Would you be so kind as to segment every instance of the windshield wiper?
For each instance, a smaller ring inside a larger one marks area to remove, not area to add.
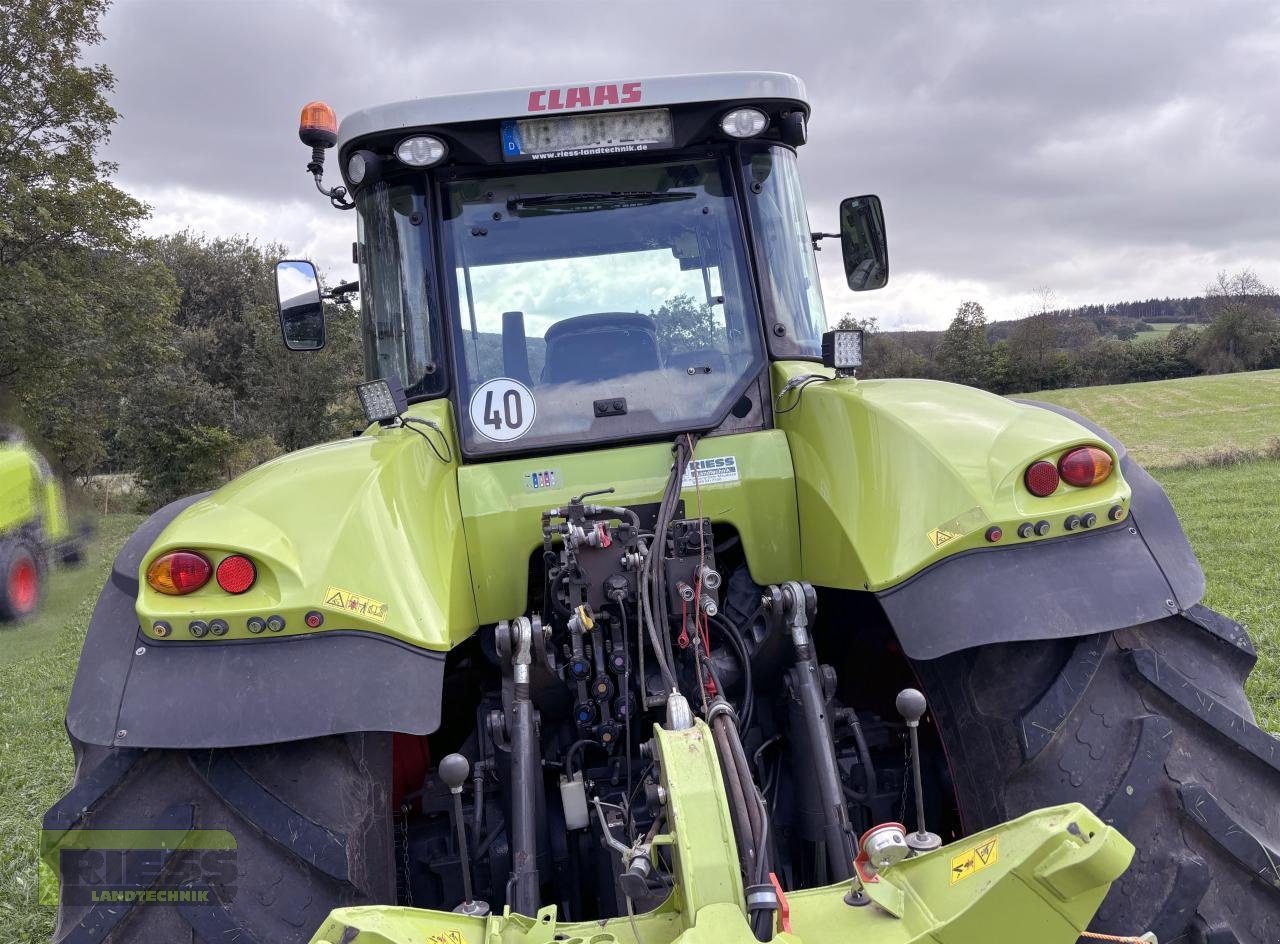
[[[511,198],[507,200],[507,210],[514,212],[524,209],[539,209],[551,212],[580,212],[598,209],[609,209],[645,205],[654,203],[693,199],[698,195],[691,191],[611,191],[599,192],[554,193]]]

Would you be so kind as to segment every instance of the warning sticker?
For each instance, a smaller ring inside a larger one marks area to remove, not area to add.
[[[962,535],[958,533],[942,529],[934,529],[928,533],[928,539],[935,548],[939,548]]]
[[[389,605],[372,598],[330,585],[326,590],[323,605],[328,608],[360,616],[380,623],[384,621]]]
[[[695,488],[695,475],[698,487],[736,482],[740,479],[735,456],[718,457],[691,461],[685,470],[681,485],[682,489]]]
[[[952,858],[950,880],[954,884],[997,862],[999,855],[999,837],[997,836]]]

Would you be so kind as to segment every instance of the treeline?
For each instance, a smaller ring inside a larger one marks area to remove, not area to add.
[[[315,356],[286,358],[275,319],[271,264],[284,247],[260,247],[245,239],[209,240],[186,232],[160,239],[143,239],[138,228],[148,209],[112,184],[115,167],[97,156],[118,116],[107,99],[115,81],[106,67],[85,63],[86,52],[101,39],[97,26],[106,0],[50,0],[37,4],[7,4],[0,15],[0,392],[0,419],[20,425],[65,475],[81,477],[112,471],[136,472],[154,502],[207,487],[277,452],[349,433],[357,412],[349,390],[359,368],[357,322],[350,308],[330,311],[331,347]]]
[[[874,319],[859,322],[846,315],[840,325],[868,329],[865,362],[860,377],[923,377],[961,383],[1004,394],[1065,387],[1123,383],[1280,367],[1280,298],[1250,270],[1230,275],[1222,272],[1194,308],[1205,320],[1205,324],[1179,324],[1162,336],[1144,337],[1132,320],[1107,313],[1117,306],[1093,306],[1065,311],[1046,311],[1015,321],[989,324],[979,302],[963,302],[945,332],[880,332]]]
[[[1046,312],[1062,322],[1093,322],[1104,335],[1117,330],[1126,335],[1125,322],[1136,332],[1144,331],[1143,324],[1164,323],[1202,324],[1213,320],[1216,314],[1215,304],[1212,295],[1190,297],[1154,299],[1084,305],[1072,308],[1061,308]],[[1005,337],[1017,320],[994,322],[988,328],[994,340]],[[1273,307],[1280,307],[1280,297],[1273,294],[1263,300]]]

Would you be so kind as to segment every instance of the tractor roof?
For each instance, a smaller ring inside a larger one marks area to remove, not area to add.
[[[380,132],[473,122],[598,111],[698,103],[779,100],[793,101],[809,112],[804,85],[795,75],[775,72],[731,72],[586,82],[553,86],[486,91],[415,99],[358,110],[343,119],[339,129],[339,151],[352,140]]]

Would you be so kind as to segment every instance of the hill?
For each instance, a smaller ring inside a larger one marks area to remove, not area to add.
[[[1140,383],[1040,391],[1025,396],[1063,405],[1093,419],[1118,437],[1141,464],[1161,468],[1217,463],[1250,455],[1260,456],[1274,450],[1280,431],[1280,369],[1241,373],[1200,376]]]

